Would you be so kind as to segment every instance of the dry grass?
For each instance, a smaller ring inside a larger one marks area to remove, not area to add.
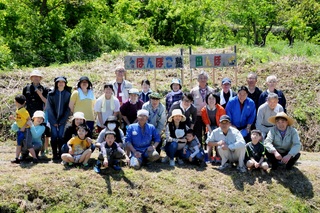
[[[92,168],[85,170],[78,168],[65,169],[62,165],[47,161],[38,164],[26,163],[19,165],[12,165],[9,161],[14,155],[14,146],[9,144],[1,147],[0,174],[0,212],[13,212],[17,211],[28,212],[156,212],[318,212],[320,208],[320,182],[318,169],[320,165],[319,159],[316,153],[302,153],[301,159],[295,168],[291,171],[280,170],[261,175],[259,171],[243,174],[237,172],[235,167],[223,172],[218,171],[216,165],[209,165],[205,169],[192,165],[184,165],[173,168],[166,164],[156,163],[148,167],[144,167],[140,170],[136,171],[127,167],[123,167],[123,171],[117,172],[111,169],[105,171],[100,175],[93,172]],[[93,165],[98,152],[95,152],[89,162]]]

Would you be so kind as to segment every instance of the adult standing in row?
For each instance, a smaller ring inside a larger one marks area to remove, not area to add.
[[[104,127],[105,127],[104,124],[108,117],[111,116],[118,116],[120,109],[120,103],[118,99],[112,94],[114,94],[113,85],[111,84],[105,84],[104,87],[104,94],[99,97],[96,102],[94,106],[94,110],[97,114],[96,124],[97,126],[97,131],[99,134]]]
[[[247,87],[243,86],[241,86],[238,90],[238,95],[229,100],[229,101],[226,107],[226,114],[230,117],[231,121],[231,124],[240,131],[246,142],[248,142],[251,140],[250,136],[251,126],[254,121],[256,114],[256,110],[254,102],[249,98],[248,97],[248,91]]]
[[[193,129],[202,147],[204,146],[202,137],[206,127],[202,119],[201,114],[201,110],[205,105],[206,107],[206,95],[215,91],[212,87],[208,86],[208,75],[205,71],[201,71],[199,75],[198,76],[198,85],[191,89],[190,94],[192,94],[192,95],[194,99],[194,104],[197,110],[197,117],[195,125]]]
[[[180,101],[183,95],[183,92],[181,91],[182,87],[181,80],[176,78],[174,78],[173,80],[172,78],[171,84],[170,86],[171,90],[166,96],[166,101],[165,99],[166,105],[166,110],[168,113],[173,103],[177,102],[175,101]]]
[[[33,116],[34,112],[39,110],[41,111],[45,111],[45,105],[47,101],[47,96],[50,90],[50,89],[46,87],[41,84],[41,80],[43,79],[43,75],[42,74],[39,70],[36,69],[31,72],[30,76],[31,84],[29,84],[23,88],[23,92],[22,93],[26,98],[26,108],[30,115],[31,116]],[[44,154],[44,152],[47,148],[49,143],[49,139],[51,135],[50,127],[46,126],[45,133],[45,140],[44,145],[42,148],[42,154]]]
[[[259,106],[260,106],[267,101],[268,94],[272,92],[277,94],[278,95],[279,103],[283,108],[285,113],[286,111],[286,99],[282,91],[276,89],[277,83],[277,78],[275,75],[271,75],[267,77],[266,82],[268,88],[266,91],[262,92],[259,98]]]
[[[231,82],[230,78],[226,77],[222,79],[222,83],[221,84],[222,90],[216,94],[220,97],[220,105],[225,108],[229,100],[230,99],[235,96],[237,95],[233,90],[232,92],[231,86]]]
[[[113,86],[114,92],[115,90],[115,95],[118,99],[120,103],[120,106],[124,103],[129,99],[129,90],[132,89],[132,83],[124,79],[126,71],[124,67],[119,67],[121,66],[117,67],[115,71],[116,77],[116,79],[110,82]]]
[[[71,88],[67,86],[67,78],[63,76],[59,76],[54,79],[54,89],[48,95],[47,104],[48,120],[50,124],[51,128],[51,146],[52,148],[53,160],[59,160],[62,153],[63,137],[66,124],[69,117],[70,113],[69,103],[71,94]]]
[[[247,77],[248,91],[248,97],[252,99],[254,101],[256,108],[256,112],[258,111],[259,103],[259,98],[262,92],[262,90],[256,86],[257,82],[257,74],[252,72],[250,73],[249,73]],[[255,126],[256,121],[256,117],[252,125],[251,129],[256,129],[256,124]]]
[[[86,123],[92,133],[93,129],[94,131],[94,123],[95,119],[94,114],[94,110],[95,98],[94,93],[92,88],[92,84],[88,77],[86,76],[82,76],[79,80],[77,84],[77,89],[73,91],[70,99],[69,106],[72,113],[77,112],[83,112],[86,120]]]

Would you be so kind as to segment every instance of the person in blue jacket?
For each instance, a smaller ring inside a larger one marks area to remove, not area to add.
[[[69,103],[71,94],[71,88],[67,86],[67,78],[63,76],[59,76],[54,79],[55,85],[54,89],[48,94],[47,103],[48,121],[51,127],[51,144],[53,156],[53,160],[59,160],[62,153],[61,150],[63,143],[63,139],[64,131],[67,121],[69,117],[70,113]]]
[[[226,114],[230,117],[232,126],[233,126],[239,130],[247,143],[250,141],[250,134],[251,126],[255,120],[256,110],[255,104],[253,100],[247,97],[249,92],[247,87],[245,86],[241,86],[238,90],[237,96],[236,96],[229,100],[229,101],[226,106]]]

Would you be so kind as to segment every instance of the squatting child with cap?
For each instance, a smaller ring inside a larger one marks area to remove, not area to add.
[[[30,130],[30,126],[28,125],[28,121],[32,122],[31,121],[30,116],[28,112],[25,107],[26,101],[26,99],[24,95],[18,94],[20,95],[15,96],[16,113],[16,117],[11,116],[10,115],[9,120],[14,120],[15,118],[15,122],[12,124],[11,129],[15,132],[17,132],[17,139],[16,154],[16,159],[10,162],[19,164],[21,162],[20,161],[19,157],[21,152],[22,146],[23,146],[28,149],[31,154],[33,158],[33,163],[39,163],[32,145],[32,136]]]
[[[125,159],[128,166],[130,160],[129,159],[129,158],[125,152],[119,145],[116,141],[115,143],[116,137],[116,133],[113,131],[109,130],[105,132],[105,141],[101,143],[101,149],[95,168],[94,166],[94,171],[98,173],[102,172],[101,171],[101,167],[102,165],[107,168],[112,167],[116,170],[121,170],[121,168],[119,165],[119,160],[121,159]]]
[[[260,130],[252,130],[251,133],[251,139],[252,141],[246,144],[246,149],[245,162],[247,167],[249,171],[253,169],[257,169],[260,168],[262,172],[268,170],[268,165],[266,161],[265,163],[265,154],[266,150],[265,147],[262,142],[262,134]]]
[[[80,124],[77,128],[77,135],[73,137],[68,141],[67,145],[69,149],[69,153],[63,153],[61,157],[64,162],[71,166],[75,163],[82,163],[84,167],[88,167],[88,161],[90,157],[92,152],[90,148],[91,146],[91,139],[87,137],[86,136],[89,130],[88,126],[85,124]]]

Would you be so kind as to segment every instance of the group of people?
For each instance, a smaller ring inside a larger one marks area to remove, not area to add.
[[[54,79],[54,89],[49,89],[41,85],[42,75],[38,70],[34,70],[30,76],[31,83],[24,88],[22,94],[15,96],[16,116],[12,128],[17,134],[16,158],[11,163],[19,163],[31,153],[33,159],[33,163],[37,163],[40,153],[45,156],[49,137],[52,150],[53,160],[57,161],[61,160],[67,167],[79,163],[88,168],[88,161],[95,149],[99,149],[99,156],[93,170],[99,173],[102,167],[110,167],[120,171],[119,161],[125,161],[131,167],[138,169],[143,165],[160,159],[160,153],[162,149],[166,154],[160,161],[174,167],[176,162],[181,165],[187,162],[205,166],[207,162],[220,164],[220,170],[230,167],[233,163],[237,163],[237,167],[240,172],[258,168],[266,171],[271,163],[273,169],[277,168],[279,164],[285,164],[287,169],[291,169],[300,156],[301,143],[297,131],[291,126],[295,121],[286,114],[286,99],[281,90],[276,89],[277,80],[275,76],[268,76],[266,83],[268,88],[263,93],[256,85],[258,76],[254,73],[249,73],[247,77],[248,86],[241,86],[235,92],[231,88],[231,79],[223,78],[220,92],[208,85],[208,75],[205,71],[201,71],[198,76],[198,84],[188,92],[183,92],[181,81],[176,78],[172,79],[170,90],[165,97],[165,104],[161,104],[162,94],[150,90],[150,80],[142,80],[141,85],[141,90],[134,88],[132,83],[125,79],[126,70],[122,67],[117,67],[115,71],[116,79],[103,85],[103,94],[96,99],[92,83],[88,77],[82,76],[73,90],[67,84],[67,77],[59,76]],[[95,142],[92,137],[94,131],[99,134]],[[70,115],[72,115],[70,125],[68,122]]]

